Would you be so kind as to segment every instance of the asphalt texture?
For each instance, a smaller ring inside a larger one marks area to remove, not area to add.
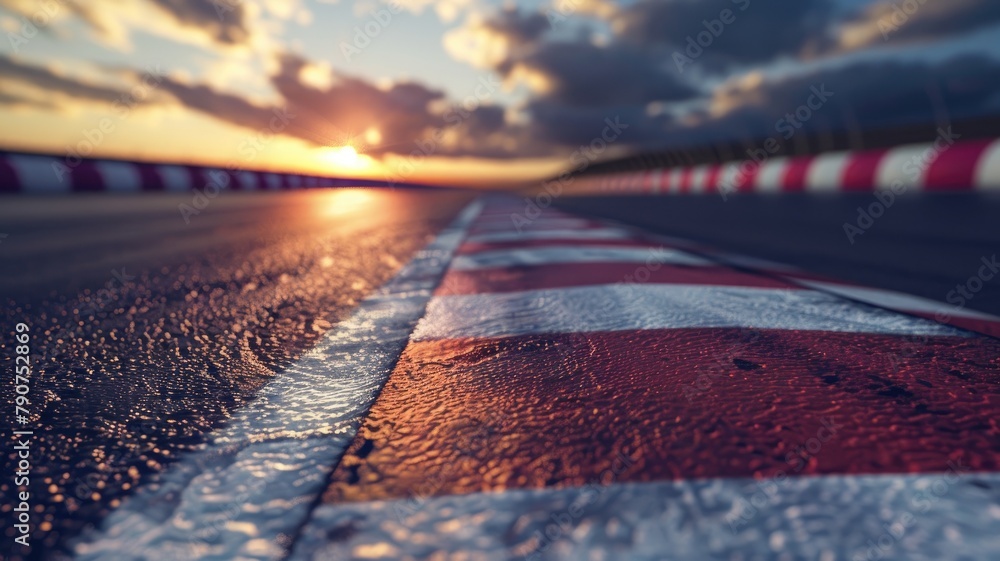
[[[650,230],[705,243],[724,250],[792,265],[810,272],[873,287],[890,289],[1000,316],[1000,275],[982,267],[1000,253],[1000,196],[993,194],[916,194],[899,197],[887,206],[872,194],[839,194],[828,196],[800,195],[746,195],[634,196],[560,197],[555,205],[577,213],[611,219]],[[845,224],[858,228],[850,238],[845,230]],[[976,280],[981,270],[993,278]],[[967,296],[957,289],[965,286]],[[859,208],[871,219],[864,218]]]
[[[191,202],[191,195],[25,197],[0,199],[0,294],[4,335],[0,350],[4,372],[14,372],[15,324],[28,324],[33,372],[29,397],[30,422],[22,427],[35,430],[32,452],[33,558],[50,558],[65,548],[68,540],[98,522],[152,474],[163,470],[252,398],[260,388],[315,344],[321,335],[352,312],[358,302],[390,278],[449,221],[470,198],[468,194],[354,189],[279,193],[224,193],[186,222],[177,205]],[[0,493],[3,497],[4,546],[13,540],[12,487],[16,453],[5,442]],[[14,404],[14,384],[4,382],[0,391],[5,404]]]

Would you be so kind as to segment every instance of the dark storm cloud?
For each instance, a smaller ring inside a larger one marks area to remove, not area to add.
[[[714,0],[641,0],[619,10],[612,19],[617,37],[623,41],[634,42],[645,47],[663,46],[683,54],[689,45],[689,40],[697,42],[701,33],[703,54],[698,55],[699,62],[706,70],[719,70],[734,65],[768,62],[782,56],[797,57],[809,42],[824,34],[830,20],[831,4],[829,0]]]
[[[870,47],[885,43],[898,43],[936,40],[1000,24],[1000,3],[995,0],[884,0],[871,5],[845,22],[840,34],[833,37],[832,45],[835,49],[850,50]],[[853,36],[844,32],[854,30]]]
[[[514,8],[502,10],[493,17],[482,23],[482,28],[497,35],[504,36],[517,43],[528,43],[536,41],[550,29],[550,24],[547,17],[539,12],[526,12]]]
[[[648,51],[625,44],[598,46],[586,41],[572,42],[548,42],[540,44],[536,49],[515,59],[506,61],[498,70],[507,75],[519,68],[529,70],[541,76],[549,89],[542,94],[547,101],[575,105],[595,106],[629,104],[643,104],[654,101],[675,101],[694,98],[699,92],[680,79],[669,60]]]
[[[619,146],[640,145],[652,142],[661,142],[669,130],[668,126],[672,121],[668,115],[651,115],[642,107],[625,105],[619,106],[585,107],[570,106],[543,100],[536,100],[528,105],[526,109],[531,116],[529,133],[535,140],[548,147],[551,153],[553,147],[571,147],[588,143],[600,135],[608,121],[621,124],[623,132],[615,141]]]
[[[779,123],[790,123],[786,116],[793,115],[819,89],[833,94],[801,124],[801,131],[842,130],[852,127],[868,128],[905,123],[922,123],[973,116],[1000,110],[1000,61],[982,55],[963,55],[936,63],[920,61],[866,61],[831,69],[816,71],[779,80],[763,81],[749,87],[735,85],[716,92],[715,103],[732,106],[717,118],[706,117],[699,125],[683,129],[683,138],[672,139],[671,144],[686,144],[776,135]]]

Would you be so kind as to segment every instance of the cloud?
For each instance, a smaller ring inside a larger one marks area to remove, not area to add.
[[[825,45],[828,50],[851,51],[886,44],[932,41],[977,30],[1000,23],[1000,4],[994,0],[951,0],[944,2],[933,0],[885,0],[872,4],[857,14],[843,22]]]
[[[831,0],[798,0],[791,2],[784,0],[641,0],[618,10],[610,19],[617,38],[622,41],[633,42],[646,48],[660,46],[682,53],[692,39],[697,43],[699,34],[712,39],[703,41],[704,52],[698,62],[706,70],[724,70],[732,66],[768,62],[784,56],[796,58],[815,37],[824,33],[831,16]]]
[[[555,154],[589,143],[606,127],[605,119],[625,118],[630,128],[615,145],[624,146],[662,138],[672,118],[663,108],[672,102],[692,100],[703,94],[677,74],[669,57],[632,42],[597,43],[585,33],[572,38],[551,39],[558,35],[544,13],[507,8],[487,18],[473,19],[446,40],[446,45],[456,57],[497,72],[508,86],[526,85],[531,97],[517,111],[511,110],[502,134],[494,133],[490,146],[515,146],[506,154],[545,155]]]
[[[149,0],[157,7],[181,26],[201,31],[218,44],[234,45],[246,42],[251,35],[248,28],[246,11],[242,2],[222,0],[215,1],[193,0]]]
[[[478,68],[494,69],[509,59],[533,48],[550,27],[547,17],[543,14],[538,12],[523,11],[516,8],[507,8],[488,17],[477,15],[473,17],[464,25],[446,34],[444,40],[445,49],[455,59],[469,63]]]
[[[293,55],[285,55],[281,60],[281,70],[270,79],[273,86],[286,103],[307,115],[293,131],[307,127],[325,137],[328,144],[345,136],[359,135],[371,127],[376,128],[384,139],[418,139],[427,129],[441,124],[441,118],[432,112],[430,103],[444,98],[444,93],[413,82],[397,82],[386,88],[380,88],[363,80],[333,73],[328,88],[318,88],[303,82],[300,77],[302,69],[308,66],[308,61]],[[397,149],[392,145],[370,146],[369,152],[379,154]],[[315,134],[297,133],[305,139],[316,141]]]
[[[33,0],[0,0],[0,6],[28,18],[45,14],[44,21],[57,22],[72,16],[77,18],[96,32],[102,39],[115,46],[128,46],[132,32],[139,29],[184,42],[229,47],[249,44],[254,36],[251,26],[251,13],[246,4],[240,0],[148,0],[142,3],[126,0],[90,0],[86,2],[55,1],[40,3]]]
[[[681,80],[668,60],[628,44],[601,46],[585,41],[572,42],[543,42],[535,49],[516,58],[505,61],[498,68],[504,76],[516,77],[523,76],[540,96],[553,103],[590,106],[644,104],[656,101],[677,101],[693,98],[699,91]]]
[[[473,0],[382,0],[386,4],[398,6],[414,14],[419,15],[428,7],[433,7],[438,17],[442,22],[449,23],[454,21],[463,13],[470,9],[473,5]]]
[[[40,99],[34,96],[23,96],[15,93],[11,93],[0,91],[0,106],[13,107],[27,107],[33,109],[40,109],[52,111],[56,111],[60,108],[56,104],[49,100]]]
[[[682,80],[673,68],[669,58],[635,44],[621,42],[604,45],[595,44],[589,37],[579,36],[574,39],[549,40],[551,26],[545,14],[509,8],[488,17],[474,20],[445,40],[446,47],[458,58],[472,62],[477,66],[497,71],[510,84],[524,83],[538,97],[552,104],[559,103],[586,106],[644,104],[655,101],[673,101],[687,99],[697,95],[697,90]]]
[[[71,77],[65,76],[47,67],[33,65],[19,61],[9,56],[0,54],[0,75],[4,76],[5,83],[10,84],[15,83],[20,86],[27,86],[38,91],[41,97],[52,92],[75,99],[111,104],[125,92],[113,86],[88,83]],[[0,103],[9,102],[19,97],[8,91],[6,97]]]
[[[935,63],[922,61],[869,60],[769,80],[755,74],[729,81],[714,92],[707,110],[699,114],[696,122],[684,127],[679,145],[732,140],[736,138],[757,138],[776,135],[778,122],[806,103],[817,88],[833,93],[820,109],[812,111],[813,117],[802,123],[801,131],[842,130],[857,126],[864,130],[898,124],[932,122],[936,120],[955,120],[1000,111],[1000,61],[983,55],[965,54]]]

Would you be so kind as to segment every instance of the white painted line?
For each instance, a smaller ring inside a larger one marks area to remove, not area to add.
[[[834,192],[842,189],[845,168],[851,155],[850,153],[831,153],[817,156],[810,165],[806,178],[806,191],[813,192]]]
[[[313,499],[325,488],[328,475],[352,439],[362,419],[391,372],[431,294],[467,228],[481,208],[475,202],[383,288],[362,302],[352,317],[325,334],[320,344],[267,384],[252,404],[236,413],[226,426],[211,433],[198,450],[183,457],[106,518],[100,529],[83,536],[74,547],[76,559],[136,561],[150,559],[281,559],[285,553],[277,541],[280,535],[293,535],[306,518]],[[199,532],[211,528],[210,538],[198,540]]]
[[[520,249],[493,250],[458,256],[452,261],[451,270],[473,270],[563,264],[590,263],[629,263],[644,264],[649,262],[664,264],[698,266],[711,265],[709,261],[682,251],[649,247],[624,247],[584,246],[566,247],[539,247]]]
[[[664,176],[664,169],[658,168],[651,171],[651,193],[657,194],[661,192],[663,186]]]
[[[236,177],[239,182],[241,189],[247,191],[255,191],[258,187],[258,179],[255,173],[247,171],[239,171],[236,175]]]
[[[783,180],[789,159],[782,157],[770,159],[762,165],[755,179],[754,190],[761,193],[777,193],[783,191]]]
[[[975,186],[977,190],[984,191],[995,191],[1000,190],[1000,140],[997,140],[988,146],[982,155],[976,169],[975,180]]]
[[[736,187],[735,183],[741,174],[741,166],[744,162],[740,161],[738,162],[730,162],[724,164],[719,176],[717,190],[723,193],[727,193],[735,191]]]
[[[183,192],[192,189],[190,173],[187,170],[179,166],[171,165],[160,165],[155,168],[163,183],[165,191],[172,192]]]
[[[899,292],[889,290],[798,279],[791,279],[800,284],[878,306],[906,312],[929,314],[948,314],[949,316],[1000,322],[1000,317],[950,305],[940,302]]]
[[[70,170],[64,161],[53,157],[12,154],[7,157],[8,163],[13,167],[18,176],[22,191],[26,193],[59,193],[70,192],[72,185]],[[60,174],[55,171],[58,166],[65,172]]]
[[[703,194],[706,190],[706,184],[709,171],[712,166],[708,165],[701,165],[696,167],[692,171],[690,185],[690,193],[695,194]]]
[[[446,339],[469,337],[500,337],[535,334],[713,327],[731,327],[865,333],[963,336],[964,332],[930,321],[859,304],[825,293],[807,290],[695,285],[637,284],[608,285],[471,295],[437,296],[429,303],[427,313],[413,334],[413,340]]]
[[[612,240],[627,239],[632,236],[629,232],[614,228],[598,228],[594,229],[583,229],[551,230],[539,232],[527,231],[520,233],[514,231],[482,234],[470,236],[467,241],[471,243],[491,243],[559,239],[584,241],[589,240]]]
[[[112,192],[137,192],[141,190],[142,182],[140,171],[138,166],[132,163],[108,161],[96,161],[95,166],[103,181],[104,186],[104,190]]]
[[[674,167],[665,174],[665,183],[664,185],[666,192],[673,194],[679,193],[680,189],[681,179],[684,169],[681,167]]]
[[[324,506],[315,510],[294,549],[289,561],[368,559],[427,559],[470,559],[490,561],[666,560],[790,559],[824,561],[870,559],[885,561],[960,561],[974,559],[1000,559],[1000,507],[1000,476],[994,473],[958,474],[924,475],[791,477],[782,480],[724,479],[601,485],[555,489],[528,490]],[[913,523],[904,527],[898,521],[907,513]]]
[[[912,193],[924,188],[926,167],[922,163],[922,157],[932,145],[928,144],[921,144],[913,146],[906,146],[890,150],[883,157],[876,172],[876,188],[880,190],[889,190],[894,187],[898,190],[905,188]]]

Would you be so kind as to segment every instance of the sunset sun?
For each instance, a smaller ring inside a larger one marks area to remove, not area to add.
[[[365,155],[359,154],[353,146],[347,145],[344,146],[331,148],[325,151],[322,158],[327,162],[341,169],[351,169],[356,170],[370,167],[372,159]]]

